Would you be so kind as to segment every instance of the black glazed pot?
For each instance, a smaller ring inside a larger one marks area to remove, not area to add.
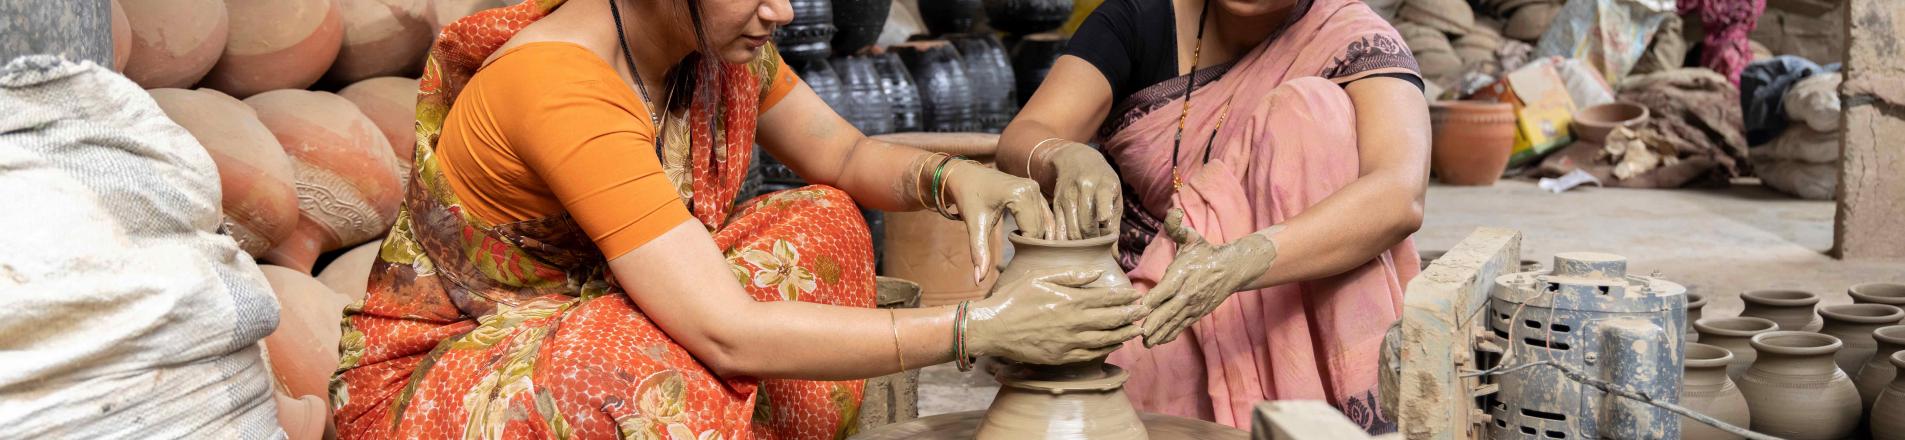
[[[973,87],[974,114],[979,132],[1000,133],[1016,110],[1016,101],[1012,93],[1016,85],[1012,68],[1006,57],[1001,43],[990,35],[959,36],[952,40],[960,53],[968,77]]]
[[[890,12],[891,0],[833,0],[833,22],[837,30],[830,44],[837,55],[848,55],[856,53],[861,49],[875,44],[884,27]]]
[[[973,113],[973,87],[962,65],[960,53],[952,45],[942,41],[912,43],[893,47],[912,74],[920,95],[924,131],[941,132],[962,132],[977,131]]]
[[[1060,34],[1053,32],[1047,32],[1024,36],[1014,47],[1011,56],[1016,85],[1017,102],[1021,107],[1032,96],[1049,72],[1057,57],[1064,53],[1068,40]]]
[[[920,13],[931,35],[942,35],[966,33],[971,31],[976,24],[982,10],[981,0],[923,0],[918,2]]]
[[[1061,27],[1071,16],[1073,5],[1072,0],[984,0],[984,5],[988,20],[988,27],[1016,35],[1020,35],[1048,31]]]
[[[798,74],[823,101],[836,113],[844,117],[852,113],[852,103],[848,98],[847,90],[836,70],[826,59],[796,61],[791,65]]]
[[[837,30],[833,21],[831,0],[789,0],[794,16],[793,20],[775,31],[772,37],[783,59],[800,61],[817,59],[822,60],[831,55],[832,50],[830,42]]]
[[[850,101],[850,111],[842,115],[865,135],[874,135],[893,132],[894,118],[890,104],[882,89],[880,77],[874,65],[873,58],[864,56],[850,56],[833,59],[833,64],[844,86],[847,101]]]
[[[911,74],[897,54],[889,52],[873,58],[873,64],[879,76],[882,91],[888,102],[889,108],[893,115],[893,132],[913,132],[923,130],[922,105],[917,88],[913,83]]]

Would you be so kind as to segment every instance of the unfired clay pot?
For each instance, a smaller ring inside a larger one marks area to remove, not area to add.
[[[1582,140],[1599,144],[1604,143],[1608,134],[1617,127],[1635,127],[1647,121],[1650,115],[1647,107],[1637,104],[1625,102],[1610,102],[1589,107],[1575,114],[1573,124],[1574,133]]]
[[[319,253],[363,243],[387,233],[402,195],[397,179],[398,165],[382,132],[349,101],[332,93],[297,90],[277,90],[246,99],[246,103],[258,111],[259,118],[274,134],[292,160],[296,176],[300,214],[298,225],[287,240],[264,255],[265,260],[309,273]]]
[[[1865,407],[1869,410],[1886,385],[1892,381],[1898,371],[1889,360],[1893,354],[1905,349],[1905,324],[1879,328],[1872,334],[1877,344],[1873,355],[1864,361],[1854,376],[1854,381]]]
[[[972,278],[973,265],[967,231],[964,222],[948,220],[929,210],[887,213],[885,220],[886,238],[881,274],[916,281],[921,287],[921,304],[926,307],[955,304],[961,301],[982,298],[997,280],[996,272],[990,273],[983,284],[976,283]],[[1002,257],[1002,240],[995,240],[991,249],[996,262]]]
[[[362,300],[366,295],[369,275],[382,247],[383,241],[377,240],[356,247],[331,261],[316,278],[335,292],[348,298],[353,302]]]
[[[419,81],[413,78],[391,77],[378,77],[357,82],[339,91],[339,95],[349,100],[374,123],[387,140],[400,170],[399,179],[401,185],[407,185],[414,161],[416,120],[416,109]]]
[[[226,5],[231,15],[231,35],[217,64],[205,78],[205,86],[223,91],[236,97],[244,98],[270,90],[306,88],[316,82],[334,62],[342,43],[342,22],[337,0],[227,0]]]
[[[429,0],[339,0],[342,23],[342,45],[325,79],[333,83],[346,84],[380,76],[414,76],[418,74],[435,33]]]
[[[1692,328],[1692,323],[1699,321],[1702,317],[1702,311],[1708,300],[1701,294],[1693,292],[1686,292],[1687,298],[1687,317],[1686,322],[1689,327],[1685,333],[1687,342],[1699,342],[1700,336],[1697,329]]]
[[[1730,424],[1742,427],[1750,426],[1751,417],[1745,398],[1725,372],[1732,358],[1731,353],[1720,347],[1704,344],[1693,343],[1687,345],[1680,405],[1692,410]],[[1682,416],[1681,425],[1683,438],[1689,440],[1732,440],[1740,437]]]
[[[1854,286],[1847,291],[1852,298],[1854,303],[1870,303],[1885,304],[1905,308],[1905,284],[1893,283],[1867,283]]]
[[[1905,440],[1905,374],[1899,374],[1885,388],[1883,393],[1874,404],[1870,418],[1871,433],[1875,440]],[[1888,361],[1898,371],[1905,371],[1905,350],[1892,354]]]
[[[1862,414],[1858,394],[1852,382],[1832,361],[1833,354],[1844,346],[1835,336],[1795,331],[1774,331],[1755,336],[1750,342],[1760,355],[1737,383],[1750,405],[1751,430],[1793,440],[1834,440],[1844,438],[1857,428]]]
[[[310,276],[289,268],[269,265],[259,265],[279,302],[279,326],[263,340],[266,355],[277,383],[289,396],[316,396],[328,400],[328,384],[339,360],[338,348],[341,332],[339,323],[347,300]]]
[[[217,165],[221,186],[225,227],[242,249],[254,257],[261,256],[268,250],[289,237],[297,223],[298,203],[293,166],[279,142],[258,118],[254,110],[239,100],[212,89],[169,89],[150,89],[150,94],[167,116],[190,132],[209,153]]]
[[[224,0],[120,0],[132,33],[130,56],[121,72],[144,88],[183,88],[193,86],[210,71],[224,50],[228,40],[229,20]]]
[[[1512,152],[1516,118],[1509,103],[1469,101],[1435,101],[1430,108],[1433,133],[1432,169],[1442,182],[1453,185],[1489,186],[1496,182],[1503,172]]]
[[[1814,310],[1820,299],[1818,295],[1810,292],[1794,290],[1756,290],[1743,293],[1740,298],[1746,304],[1739,316],[1761,317],[1777,322],[1782,330],[1803,331],[1818,331],[1824,324]]]
[[[1835,362],[1840,369],[1850,374],[1857,372],[1859,367],[1876,351],[1876,343],[1874,339],[1873,332],[1880,328],[1899,324],[1901,320],[1905,320],[1905,311],[1893,306],[1878,304],[1825,305],[1818,310],[1825,321],[1820,333],[1837,337],[1844,343],[1844,347],[1835,355]]]
[[[132,51],[132,32],[130,23],[119,0],[112,0],[110,5],[111,9],[111,29],[113,41],[113,71],[123,72]]]
[[[1728,350],[1732,356],[1727,369],[1728,377],[1738,380],[1757,357],[1757,352],[1750,344],[1750,339],[1759,334],[1778,330],[1778,325],[1772,321],[1763,318],[1743,317],[1702,318],[1694,323],[1694,328],[1704,335],[1701,342]]]

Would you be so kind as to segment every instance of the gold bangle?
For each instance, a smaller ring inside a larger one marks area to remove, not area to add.
[[[1055,140],[1063,140],[1062,138],[1054,137],[1043,140],[1035,145],[1028,153],[1026,160],[1026,165],[1025,169],[1026,173],[1025,177],[1036,180],[1033,171],[1032,165],[1035,160],[1037,151],[1040,148],[1048,142]]]
[[[903,353],[900,341],[901,340],[897,324],[895,313],[892,309],[888,309],[889,313],[889,317],[890,327],[892,331],[895,350],[895,355],[899,368],[900,373],[908,370],[904,364]]]
[[[926,189],[921,174],[924,174],[927,167],[930,167],[936,157],[945,153],[930,152],[924,157],[920,159],[911,171],[914,182],[912,186],[917,200],[920,204],[920,208],[932,208],[931,201],[925,197]]]
[[[956,163],[960,163],[969,162],[979,166],[977,162],[958,158],[954,160],[950,161],[942,168],[946,169],[941,177],[941,183],[935,193],[936,207],[941,215],[945,218],[956,221],[962,220],[963,213],[957,213],[949,211],[946,205],[946,198],[944,194],[945,185],[950,182],[952,173],[957,170],[951,166]]]

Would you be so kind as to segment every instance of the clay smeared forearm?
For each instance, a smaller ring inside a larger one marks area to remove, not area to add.
[[[1413,233],[1420,225],[1420,208],[1415,199],[1383,179],[1365,176],[1278,226],[1284,228],[1273,235],[1281,256],[1273,268],[1260,274],[1240,290],[1252,290],[1338,275],[1367,263],[1381,253],[1390,249]]]

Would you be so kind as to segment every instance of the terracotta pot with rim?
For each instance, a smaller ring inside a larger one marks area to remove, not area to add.
[[[1606,138],[1615,128],[1624,126],[1632,128],[1644,123],[1651,117],[1647,107],[1637,104],[1625,102],[1609,102],[1588,107],[1574,115],[1573,124],[1574,133],[1583,140],[1598,144],[1604,143]]]
[[[1866,409],[1871,409],[1876,399],[1895,376],[1898,370],[1889,360],[1896,352],[1905,351],[1905,324],[1878,328],[1872,335],[1876,343],[1875,352],[1859,367],[1854,381]]]
[[[1879,282],[1881,283],[1868,283],[1856,285],[1848,289],[1848,293],[1853,299],[1853,303],[1870,303],[1885,304],[1905,308],[1905,284]]]
[[[1694,323],[1694,327],[1700,332],[1704,334],[1703,343],[1716,346],[1727,350],[1733,355],[1726,371],[1729,377],[1737,380],[1757,358],[1757,352],[1750,344],[1750,339],[1759,334],[1778,330],[1779,326],[1775,322],[1763,318],[1747,317],[1723,317],[1721,318],[1705,318]]]
[[[1497,102],[1467,101],[1436,101],[1429,106],[1433,130],[1432,169],[1442,182],[1450,185],[1487,186],[1494,184],[1504,171],[1512,151],[1516,119],[1510,104]]]
[[[1737,384],[1749,403],[1753,431],[1793,440],[1834,440],[1847,437],[1858,427],[1862,413],[1857,392],[1850,379],[1832,362],[1833,354],[1843,347],[1843,343],[1830,335],[1796,331],[1775,331],[1754,336],[1750,343],[1760,355]]]
[[[1825,322],[1819,333],[1831,335],[1840,339],[1846,345],[1834,356],[1837,366],[1850,374],[1856,372],[1866,359],[1876,351],[1876,344],[1873,334],[1879,328],[1898,324],[1905,319],[1905,311],[1893,306],[1881,304],[1843,304],[1823,306],[1818,310]]]
[[[1769,289],[1749,291],[1739,296],[1745,305],[1739,316],[1761,317],[1777,322],[1782,330],[1803,331],[1818,331],[1823,325],[1822,320],[1814,310],[1821,299],[1817,294],[1799,290]]]
[[[1745,398],[1725,372],[1733,356],[1728,350],[1712,345],[1693,343],[1687,345],[1684,364],[1683,384],[1680,404],[1689,409],[1736,426],[1750,426],[1750,413]],[[1742,438],[1682,416],[1681,421],[1683,439],[1690,440],[1728,440]]]
[[[1899,374],[1885,388],[1883,393],[1875,402],[1870,420],[1872,437],[1876,440],[1905,440],[1905,374]],[[1893,354],[1887,361],[1898,371],[1905,371],[1905,350]]]
[[[1686,321],[1688,327],[1685,332],[1687,342],[1697,342],[1700,338],[1699,332],[1691,325],[1701,319],[1704,306],[1707,305],[1707,299],[1701,294],[1694,292],[1687,292]]]

